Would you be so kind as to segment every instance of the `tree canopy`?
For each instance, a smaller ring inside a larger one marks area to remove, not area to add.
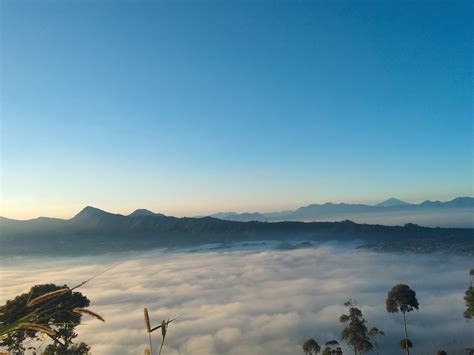
[[[400,341],[400,347],[405,350],[406,350],[413,347],[413,344],[409,339],[405,338],[401,340]]]
[[[306,355],[316,355],[319,351],[320,353],[321,348],[317,341],[311,338],[312,339],[308,339],[303,345],[303,351],[304,351]]]
[[[408,285],[402,284],[398,284],[393,287],[388,294],[386,302],[386,308],[389,313],[395,313],[400,312],[404,313],[413,311],[414,309],[418,310],[419,306],[418,301],[416,297],[416,292],[411,289]]]
[[[472,286],[471,286],[466,290],[464,298],[466,308],[464,312],[464,317],[467,319],[472,319],[474,316],[474,287]]]
[[[342,350],[340,346],[339,345],[338,341],[334,340],[330,340],[325,343],[325,347],[322,353],[322,355],[342,355]]]
[[[44,351],[43,350],[42,355],[86,355],[90,353],[91,347],[82,341],[81,343],[77,344],[72,344],[69,348],[65,349],[53,344],[48,345]]]
[[[87,307],[90,303],[89,299],[79,292],[68,292],[39,304],[29,304],[29,301],[46,294],[63,289],[68,289],[66,285],[43,284],[34,286],[26,293],[20,295],[0,306],[0,324],[9,324],[20,318],[27,317],[29,322],[42,326],[46,326],[54,331],[54,336],[50,334],[48,335],[54,342],[51,346],[56,349],[57,354],[66,354],[66,350],[73,346],[72,341],[78,336],[75,332],[75,327],[81,322],[81,314],[71,311],[76,307]],[[10,350],[21,352],[25,350],[24,345],[25,340],[38,338],[44,334],[38,334],[38,330],[32,329],[24,329],[10,333],[0,340],[0,346],[5,347]]]
[[[340,316],[340,322],[346,324],[341,334],[342,340],[346,342],[356,355],[358,354],[367,352],[372,350],[373,346],[369,338],[368,329],[366,325],[367,322],[363,316],[362,311],[358,308],[353,306],[351,302],[349,301],[344,304],[344,305],[349,308],[349,313]]]

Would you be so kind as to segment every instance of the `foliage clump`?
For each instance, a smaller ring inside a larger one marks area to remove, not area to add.
[[[91,348],[85,343],[74,344],[74,340],[77,336],[75,329],[81,322],[82,314],[94,315],[103,321],[103,318],[94,312],[84,308],[90,305],[90,300],[81,293],[69,288],[65,285],[41,284],[32,287],[29,292],[20,295],[0,306],[0,346],[14,352],[22,353],[26,350],[24,345],[27,340],[40,339],[46,336],[53,342],[44,349],[44,354],[68,355],[73,354],[87,354]]]
[[[303,350],[305,354],[306,355],[315,355],[320,352],[321,348],[318,342],[315,340],[311,338],[312,339],[308,339],[303,345]]]
[[[347,301],[344,305],[349,309],[348,314],[344,314],[340,316],[339,321],[345,324],[345,326],[341,334],[341,339],[346,342],[349,347],[353,350],[355,355],[365,353],[370,351],[373,349],[373,345],[370,340],[369,335],[369,331],[366,325],[367,322],[363,316],[362,311],[358,308],[352,305],[352,301]]]

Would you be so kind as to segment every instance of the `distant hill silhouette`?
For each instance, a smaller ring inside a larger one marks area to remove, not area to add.
[[[138,209],[136,210],[130,214],[128,215],[131,217],[152,216],[164,216],[164,215],[159,213],[155,213],[149,210],[145,209]]]
[[[445,202],[428,200],[418,204],[408,203],[395,198],[390,198],[376,205],[354,204],[339,203],[311,204],[292,211],[265,213],[239,213],[232,212],[211,214],[211,217],[235,221],[265,221],[269,222],[284,221],[334,221],[346,219],[354,220],[361,223],[376,223],[392,225],[398,225],[410,222],[428,226],[474,227],[474,197],[459,197]]]
[[[474,230],[465,228],[430,228],[409,224],[405,226],[391,226],[360,224],[347,220],[339,222],[314,222],[310,223],[286,221],[269,223],[256,221],[248,222],[229,221],[212,217],[192,218],[179,218],[157,214],[144,210],[138,210],[128,216],[110,213],[93,207],[87,206],[75,216],[68,220],[48,218],[39,218],[26,221],[21,221],[0,217],[0,254],[9,255],[35,253],[48,253],[77,254],[144,249],[156,247],[171,247],[212,243],[226,243],[238,241],[271,240],[361,240],[372,242],[378,242],[386,240],[407,241],[431,238],[448,238],[462,246],[465,240],[473,241]],[[369,207],[364,205],[327,204],[306,206],[302,211],[311,211],[325,209],[352,208],[361,209]],[[451,203],[464,205],[467,200],[459,200]]]
[[[222,212],[224,213],[220,213],[212,214],[210,217],[226,220],[235,221],[245,222],[254,221],[267,221],[271,218],[269,218],[265,215],[257,212],[253,213],[246,212],[244,213],[239,214],[234,212],[227,212],[229,213]]]

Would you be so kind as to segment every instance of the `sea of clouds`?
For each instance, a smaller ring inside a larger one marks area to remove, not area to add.
[[[157,324],[165,317],[181,316],[169,328],[163,354],[303,354],[301,346],[306,339],[312,337],[320,343],[333,339],[339,340],[342,327],[337,318],[345,311],[343,303],[349,299],[361,308],[370,326],[376,326],[387,334],[378,340],[380,354],[400,354],[398,343],[403,336],[401,314],[389,314],[384,310],[387,291],[396,283],[408,283],[417,293],[421,310],[407,314],[409,337],[415,343],[414,354],[435,354],[437,350],[444,349],[450,354],[463,354],[466,346],[474,346],[474,322],[466,322],[462,315],[464,309],[463,294],[469,283],[468,270],[474,266],[472,258],[458,256],[378,253],[355,249],[351,244],[324,244],[316,247],[292,250],[278,250],[263,246],[259,248],[240,248],[225,250],[176,251],[172,252],[154,251],[139,254],[115,255],[64,259],[46,258],[31,260],[15,259],[3,260],[0,269],[0,304],[20,293],[25,292],[34,284],[49,283],[75,285],[122,259],[123,263],[78,289],[91,299],[91,308],[106,319],[105,324],[92,318],[84,318],[83,325],[78,327],[79,341],[85,341],[92,346],[92,354],[142,354],[148,343],[148,338],[144,327],[143,308],[148,307],[153,325]],[[159,330],[153,338],[155,349],[159,347]]]

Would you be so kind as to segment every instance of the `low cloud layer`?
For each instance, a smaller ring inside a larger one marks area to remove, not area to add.
[[[168,253],[157,251],[141,254],[128,255],[123,263],[80,289],[91,301],[91,308],[104,316],[106,323],[87,318],[78,329],[79,339],[91,345],[94,354],[142,354],[148,343],[143,320],[143,307],[149,307],[152,323],[159,323],[163,317],[180,316],[179,320],[171,324],[163,354],[298,354],[305,339],[312,337],[321,343],[333,339],[340,340],[341,325],[337,319],[344,311],[343,302],[350,299],[362,309],[370,326],[376,326],[386,332],[386,336],[379,340],[379,346],[383,354],[400,354],[398,342],[402,337],[401,315],[385,312],[385,299],[388,290],[396,283],[406,283],[416,290],[421,309],[408,315],[410,337],[414,343],[415,354],[432,354],[443,348],[451,354],[462,353],[463,348],[474,345],[474,324],[463,320],[463,293],[468,284],[468,269],[474,266],[469,258],[451,256],[380,254],[334,245],[323,245],[319,247],[287,251],[267,250],[184,253]],[[4,261],[0,273],[0,303],[26,290],[34,284],[50,282],[73,285],[97,273],[118,260],[116,256],[79,258],[54,262],[49,259]],[[159,336],[154,339],[155,348],[159,346]]]

